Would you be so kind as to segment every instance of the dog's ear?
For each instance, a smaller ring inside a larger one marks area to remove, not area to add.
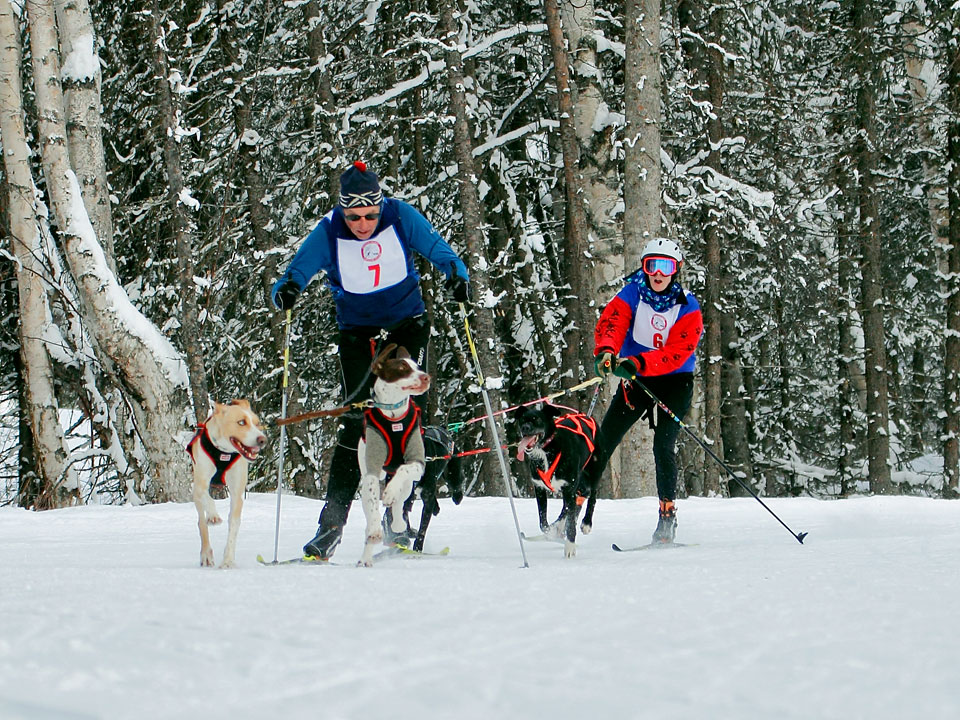
[[[380,352],[372,363],[371,368],[374,374],[378,374],[381,367],[390,357],[397,347],[396,343],[390,343]]]
[[[563,414],[562,410],[558,407],[549,402],[544,402],[541,406],[541,410],[545,416],[553,420]]]
[[[246,399],[232,399],[228,404],[232,406],[238,406],[246,410],[250,410],[251,408],[249,401]]]
[[[411,358],[411,356],[406,348],[402,346],[397,349],[396,357],[400,359],[407,359]]]

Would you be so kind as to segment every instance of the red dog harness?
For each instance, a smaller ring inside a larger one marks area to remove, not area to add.
[[[395,419],[387,417],[382,411],[375,407],[368,408],[364,410],[363,436],[365,439],[368,426],[372,426],[379,435],[383,438],[388,450],[384,468],[388,473],[393,473],[403,464],[405,453],[410,436],[414,428],[419,428],[421,410],[414,402],[410,402],[407,413],[401,418]]]
[[[594,451],[597,428],[597,423],[593,418],[581,413],[571,413],[558,418],[555,422],[556,431],[564,430],[580,436],[586,444],[589,451],[587,462]],[[551,492],[555,492],[551,480],[563,455],[559,451],[547,470],[537,469],[540,479]],[[543,444],[544,449],[553,440],[553,436]],[[586,465],[586,461],[581,468],[581,472]]]
[[[205,424],[199,424],[197,434],[186,444],[186,452],[190,455],[192,462],[197,462],[193,453],[193,447],[199,438],[199,446],[216,466],[216,472],[210,481],[210,485],[225,485],[224,475],[240,457],[240,452],[225,453],[215,446],[210,438]]]

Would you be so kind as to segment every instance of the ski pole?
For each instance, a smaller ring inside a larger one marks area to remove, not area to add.
[[[279,456],[277,471],[277,494],[274,565],[278,562],[279,531],[280,523],[280,514],[283,479],[284,453],[285,444],[286,424],[280,424],[280,433]],[[285,337],[284,344],[281,418],[286,418],[288,393],[288,378],[290,343],[292,311],[287,308],[286,313]]]
[[[586,413],[588,417],[592,416],[595,407],[603,384],[602,382],[598,383],[595,389],[588,409]]]
[[[504,479],[517,535],[517,539],[520,546],[524,569],[529,567],[522,538],[512,490],[512,483],[503,452],[495,420],[486,387],[486,382],[481,367],[470,329],[465,304],[460,301],[459,308],[464,324],[466,336],[477,375],[487,416],[489,429],[492,439],[492,445],[496,448],[500,466]]]
[[[639,385],[650,398],[664,411],[692,438],[704,449],[706,453],[718,463],[738,484],[742,488],[755,498],[801,545],[808,532],[796,533],[758,496],[756,492],[740,479],[727,464],[716,455],[703,440],[699,437],[668,407],[654,395],[644,383],[640,382],[637,376],[633,376],[632,381]]]

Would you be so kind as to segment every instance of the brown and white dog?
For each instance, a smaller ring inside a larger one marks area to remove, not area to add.
[[[382,493],[382,502],[392,510],[391,530],[397,533],[407,530],[402,508],[415,484],[422,476],[425,465],[425,452],[421,433],[420,410],[410,397],[424,393],[430,388],[430,376],[419,368],[404,348],[389,343],[374,361],[370,370],[376,377],[373,390],[373,405],[364,411],[363,435],[358,446],[358,460],[361,477],[360,492],[366,523],[366,539],[362,556],[358,565],[372,567],[374,548],[384,540],[380,512],[381,480],[387,478]],[[396,357],[390,358],[396,349]]]
[[[186,449],[193,461],[193,498],[198,514],[198,521],[201,543],[201,566],[213,566],[214,556],[207,526],[222,523],[209,492],[211,485],[226,485],[230,498],[230,506],[228,536],[221,567],[234,567],[236,545],[244,494],[247,482],[249,462],[255,460],[267,442],[258,417],[251,409],[248,400],[234,400],[227,404],[214,403],[214,411],[187,445]]]

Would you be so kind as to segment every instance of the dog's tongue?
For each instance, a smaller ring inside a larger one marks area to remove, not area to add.
[[[519,444],[517,454],[517,459],[523,461],[525,456],[525,453],[533,447],[537,443],[537,438],[536,434],[531,436],[527,436],[522,439]]]
[[[259,448],[250,447],[245,445],[235,438],[231,438],[231,442],[240,454],[244,456],[248,460],[252,461],[257,459],[259,454]]]

